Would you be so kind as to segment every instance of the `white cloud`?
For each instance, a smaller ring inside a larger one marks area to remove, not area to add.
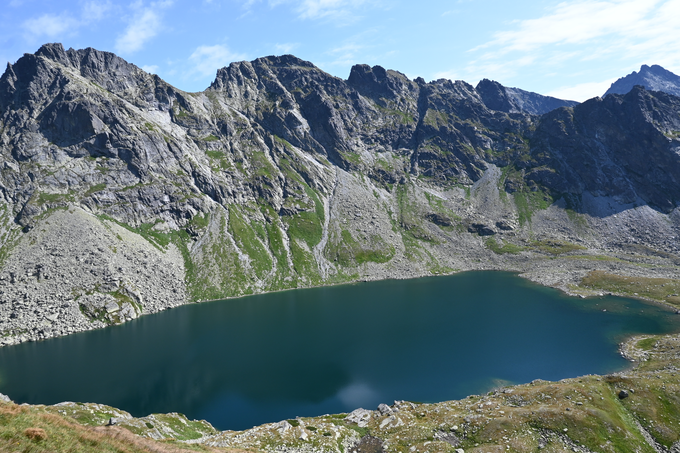
[[[363,0],[301,0],[296,9],[302,19],[317,19],[332,16],[343,16],[347,14],[349,10],[363,3]]]
[[[451,15],[458,14],[461,12],[458,10],[450,10],[443,12],[441,15],[441,17],[445,17]]]
[[[660,0],[647,0],[643,2],[635,0],[588,1],[579,0],[559,3],[552,13],[539,18],[520,21],[516,30],[502,31],[495,34],[495,39],[479,48],[502,46],[501,52],[518,51],[530,51],[549,44],[563,44],[584,43],[598,37],[614,33],[619,34],[625,34],[636,31],[642,26],[641,22],[654,8]]]
[[[572,86],[561,87],[547,93],[546,95],[555,97],[560,99],[573,100],[581,102],[597,96],[602,96],[617,79],[617,77],[599,82],[593,82],[583,83]]]
[[[299,43],[277,43],[276,45],[275,43],[275,48],[278,53],[285,54],[289,54],[294,50],[299,47]]]
[[[513,22],[509,29],[495,33],[491,40],[470,50],[474,58],[466,67],[466,74],[501,79],[514,77],[529,63],[534,73],[569,73],[577,67],[600,65],[605,61],[646,61],[660,64],[669,69],[680,67],[680,12],[680,0],[595,0],[567,0],[546,11],[540,17]],[[565,93],[573,98],[583,99],[588,96],[600,95],[604,92],[594,92],[603,82],[566,86],[555,90],[563,98]]]
[[[79,29],[85,26],[91,25],[103,19],[108,12],[113,8],[109,0],[102,2],[93,0],[83,4],[79,19],[65,12],[60,14],[44,14],[38,17],[30,18],[23,22],[22,27],[26,38],[30,41],[39,41],[46,38],[58,40],[66,36],[70,36],[78,33]]]
[[[366,48],[365,46],[356,42],[349,42],[343,45],[333,48],[328,53],[333,56],[334,60],[329,64],[344,66],[356,64],[358,61],[358,53]]]
[[[361,17],[356,10],[363,6],[376,6],[382,4],[385,0],[268,0],[267,3],[271,8],[283,5],[290,5],[297,14],[300,19],[309,19],[313,20],[324,19],[332,20],[335,25],[343,26],[361,19]],[[262,0],[244,0],[241,7],[250,13],[251,7]]]
[[[172,1],[162,1],[152,3],[147,7],[143,7],[141,2],[133,4],[134,13],[125,31],[116,40],[115,47],[117,53],[124,54],[130,54],[142,49],[147,42],[158,34],[162,28],[162,23],[160,11],[172,5]]]
[[[140,67],[142,68],[141,69],[148,73],[153,74],[157,74],[157,72],[159,68],[159,66],[155,65],[144,65]]]
[[[189,71],[189,75],[198,75],[202,77],[214,76],[217,70],[228,65],[231,62],[245,59],[244,55],[231,52],[226,46],[220,45],[215,45],[211,46],[199,46],[188,58],[193,70]]]
[[[45,38],[54,39],[74,32],[78,28],[80,24],[78,20],[66,14],[57,15],[49,14],[45,14],[36,18],[26,20],[22,25],[28,39],[33,41]]]
[[[81,16],[83,21],[90,22],[94,22],[102,20],[108,12],[110,12],[113,8],[113,7],[110,1],[103,2],[95,1],[87,1],[83,6],[82,12]]]

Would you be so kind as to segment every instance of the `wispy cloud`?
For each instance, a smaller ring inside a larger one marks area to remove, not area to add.
[[[231,62],[245,59],[244,55],[232,52],[225,46],[220,44],[211,46],[200,46],[190,55],[189,59],[192,69],[188,72],[188,76],[193,77],[197,76],[202,77],[214,76],[217,70],[228,65]]]
[[[102,2],[94,1],[88,1],[83,5],[82,14],[82,20],[88,22],[94,22],[99,21],[105,18],[107,14],[113,10],[113,4],[109,1]]]
[[[45,39],[60,39],[77,34],[80,28],[92,25],[97,22],[103,19],[112,8],[110,2],[89,1],[84,3],[80,15],[76,15],[66,12],[58,14],[45,14],[25,20],[22,24],[24,36],[29,42],[34,42],[41,41]]]
[[[65,13],[60,15],[48,14],[44,14],[38,17],[29,19],[23,23],[23,27],[26,37],[31,41],[39,40],[44,38],[53,39],[74,33],[81,23],[75,18]]]
[[[602,36],[614,33],[619,34],[625,34],[640,29],[641,23],[646,17],[659,4],[659,0],[649,0],[642,2],[635,0],[588,1],[579,0],[560,3],[552,12],[539,18],[520,21],[516,29],[497,32],[493,40],[477,48],[488,48],[501,47],[495,52],[504,53],[512,51],[531,51],[546,45],[557,44],[581,44]]]
[[[365,45],[354,42],[349,42],[347,43],[332,49],[327,53],[333,57],[333,61],[329,64],[342,66],[351,65],[357,63],[359,59],[358,55],[365,49]]]
[[[166,8],[172,5],[172,1],[152,2],[149,6],[143,6],[141,2],[133,4],[133,14],[126,29],[116,40],[115,47],[117,52],[121,54],[129,54],[141,50],[148,41],[156,36],[162,29],[162,20],[161,11]]]
[[[301,20],[319,20],[323,19],[330,20],[337,26],[343,26],[357,21],[361,19],[360,8],[369,7],[383,6],[384,0],[267,0],[268,6],[273,8],[283,5],[289,5]],[[246,10],[248,14],[253,6],[263,0],[244,0],[241,7]]]
[[[299,47],[299,43],[277,43],[276,45],[275,43],[275,48],[278,53],[287,54],[289,54]]]
[[[338,18],[339,17],[346,17],[352,14],[353,10],[365,3],[367,0],[300,0],[296,9],[302,19],[316,19],[330,17]]]
[[[613,78],[604,81],[583,83],[572,86],[567,86],[558,88],[550,92],[546,93],[546,95],[568,100],[573,100],[581,102],[594,97],[603,95],[611,85],[618,78]]]
[[[638,0],[569,0],[560,3],[537,18],[516,21],[507,29],[495,33],[489,41],[470,50],[471,60],[465,70],[466,74],[492,76],[497,79],[510,78],[521,72],[522,67],[531,66],[533,70],[549,73],[570,71],[570,63],[576,66],[588,61],[602,61],[607,58],[622,60],[639,59],[661,64],[672,70],[680,67],[680,42],[677,38],[680,34],[680,0],[649,0],[642,2]],[[576,84],[554,90],[552,95],[580,100],[602,93],[608,87],[606,82]],[[603,86],[603,91],[595,92]]]
[[[148,73],[152,74],[156,74],[159,68],[159,66],[157,65],[144,65],[140,67],[142,68],[141,69]]]

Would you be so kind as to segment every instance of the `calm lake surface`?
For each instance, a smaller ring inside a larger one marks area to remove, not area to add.
[[[609,297],[586,299],[570,298],[553,289],[538,286],[506,272],[468,272],[452,276],[379,282],[291,291],[180,307],[114,327],[40,342],[0,348],[0,391],[19,403],[52,404],[63,401],[97,402],[124,409],[136,416],[177,411],[193,419],[206,419],[219,429],[240,429],[288,418],[350,411],[358,407],[373,408],[396,399],[429,402],[457,399],[505,384],[527,382],[537,378],[553,380],[593,373],[608,373],[628,366],[617,352],[617,343],[631,334],[680,332],[680,317],[662,308],[628,299]]]

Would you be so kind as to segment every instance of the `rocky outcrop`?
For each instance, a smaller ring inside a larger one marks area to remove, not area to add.
[[[583,272],[583,261],[572,259],[569,279],[545,269],[546,251],[566,242],[590,255],[617,255],[633,245],[659,252],[643,255],[662,264],[678,259],[680,176],[680,100],[674,96],[642,89],[536,114],[553,107],[550,99],[484,81],[476,88],[462,81],[439,80],[428,83],[379,66],[355,65],[345,81],[293,56],[267,57],[222,67],[211,86],[202,93],[185,93],[110,53],[90,49],[66,50],[59,44],[49,44],[9,65],[0,79],[0,308],[3,345],[103,326],[192,301],[365,279],[413,277],[469,269],[515,269],[565,289]],[[656,271],[673,278],[673,272],[660,266]]]
[[[680,77],[658,65],[642,65],[639,72],[634,71],[630,74],[624,77],[620,78],[610,86],[604,96],[611,94],[627,94],[637,85],[641,86],[650,91],[659,91],[676,96],[680,96]]]

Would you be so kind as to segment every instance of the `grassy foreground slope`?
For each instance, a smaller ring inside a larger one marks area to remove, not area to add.
[[[484,395],[473,395],[462,400],[430,404],[398,402],[391,406],[382,405],[378,410],[357,410],[352,413],[295,419],[268,424],[240,432],[218,432],[206,422],[190,421],[180,414],[153,415],[136,420],[120,410],[97,404],[65,403],[53,406],[21,406],[11,403],[0,403],[0,450],[33,452],[54,451],[92,452],[107,451],[237,451],[409,452],[564,452],[644,452],[677,451],[680,446],[680,377],[678,370],[680,337],[672,335],[635,337],[622,345],[622,353],[636,363],[630,370],[606,376],[586,376],[554,382],[537,380],[528,384],[502,388]],[[116,426],[104,426],[112,416],[116,422]]]

